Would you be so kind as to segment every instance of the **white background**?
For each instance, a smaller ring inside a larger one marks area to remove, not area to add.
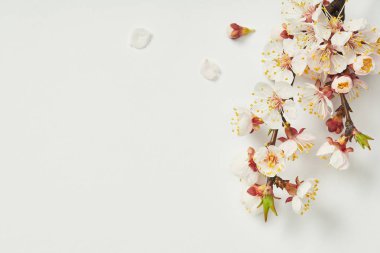
[[[356,151],[351,157],[352,167],[347,171],[339,173],[314,156],[316,149],[296,162],[282,176],[293,180],[295,176],[321,178],[320,192],[309,213],[302,217],[296,216],[288,205],[278,204],[279,218],[271,215],[266,225],[261,217],[251,217],[240,203],[241,185],[228,169],[232,159],[249,145],[260,146],[267,140],[265,130],[253,136],[242,138],[231,136],[229,122],[232,106],[248,105],[251,100],[250,94],[256,82],[265,80],[260,62],[261,51],[270,34],[271,28],[280,23],[280,0],[149,1],[145,0],[84,0],[80,1],[0,0],[0,252],[54,253],[59,252],[113,253],[124,252],[192,252],[375,252],[380,247],[379,216],[380,171],[378,142],[373,142],[371,153],[354,144]],[[371,90],[352,103],[356,126],[379,141],[380,117],[378,111],[379,77],[367,78]],[[351,0],[346,8],[349,18],[365,17],[380,27],[380,2],[375,0]],[[129,48],[129,35],[136,27],[145,27],[154,34],[151,44],[144,50]],[[218,82],[205,81],[198,72],[203,58],[209,58],[220,64],[223,74]],[[231,41],[226,36],[226,28],[231,21],[257,28],[257,33],[239,41]],[[322,122],[302,113],[297,127],[305,126],[319,137],[318,146],[328,134]]]

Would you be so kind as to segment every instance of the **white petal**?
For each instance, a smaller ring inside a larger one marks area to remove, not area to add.
[[[318,149],[320,150],[318,150],[316,155],[318,156],[322,156],[333,153],[336,149],[336,147],[332,145],[328,142],[326,142]]]
[[[367,20],[362,18],[361,19],[357,19],[346,21],[345,21],[343,26],[344,30],[354,32],[354,31],[358,31],[364,29],[367,25]]]
[[[288,99],[293,97],[296,93],[296,92],[295,88],[288,83],[286,82],[276,82],[274,86],[274,89],[277,95],[283,99]]]
[[[307,180],[305,181],[300,185],[299,186],[297,190],[297,196],[300,196],[298,197],[303,198],[306,194],[312,187],[313,186],[311,182]]]
[[[379,37],[379,33],[376,27],[372,26],[367,26],[364,30],[359,32],[365,39],[366,42],[369,43],[376,43]]]
[[[283,106],[283,114],[286,120],[290,122],[291,123],[295,121],[297,117],[297,110],[295,102],[292,100],[286,100]]]
[[[298,48],[296,40],[290,39],[284,39],[283,42],[283,48],[285,53],[292,57],[295,55],[298,50]]]
[[[280,69],[280,71],[277,71],[274,77],[274,80],[277,82],[285,82],[291,84],[294,78],[292,71],[288,69]]]
[[[321,41],[330,39],[331,34],[331,29],[327,28],[328,27],[324,25],[319,22],[314,26],[314,28],[316,37]],[[322,15],[324,15],[323,13]]]
[[[245,191],[244,190],[241,197],[241,201],[242,203],[245,207],[248,212],[254,215],[260,214],[263,210],[263,208],[257,208],[261,201],[261,198],[259,197],[253,196],[249,194]]]
[[[331,60],[332,64],[330,71],[330,74],[333,74],[340,73],[346,69],[348,63],[348,59],[346,57],[339,54],[335,54],[331,56]]]
[[[345,170],[349,168],[350,162],[349,164],[349,160],[347,156],[348,155],[345,155],[346,157],[347,158],[342,166],[337,169],[340,170]]]
[[[216,81],[219,77],[221,73],[221,71],[218,65],[214,63],[207,59],[205,59],[201,67],[201,73],[205,79],[212,81]]]
[[[303,132],[297,136],[297,140],[298,139],[302,141],[312,141],[316,139],[315,136],[312,135],[304,131],[305,132]]]
[[[266,83],[260,82],[261,83],[257,83],[254,88],[254,95],[258,97],[265,98],[271,97],[273,94],[274,90],[272,86]]]
[[[234,109],[234,113],[231,122],[231,124],[233,128],[233,133],[239,136],[241,136],[248,135],[253,129],[252,120],[253,116],[251,112],[247,109],[242,107],[235,107]]]
[[[279,148],[283,150],[285,154],[286,157],[289,157],[293,155],[297,150],[297,143],[293,140],[288,140],[280,144]]]
[[[347,161],[347,157],[346,156],[342,151],[337,149],[337,150],[334,151],[330,159],[330,166],[331,164],[334,168],[338,169],[344,165]]]
[[[271,110],[267,115],[263,116],[263,121],[267,124],[270,129],[280,129],[282,126],[282,121],[280,113],[276,110]]]
[[[232,164],[231,165],[231,170],[233,174],[239,178],[242,182],[248,186],[251,186],[257,182],[259,175],[257,172],[255,172],[249,167],[248,162],[248,158],[247,154],[242,154],[235,158]]]
[[[332,45],[339,47],[344,46],[348,41],[351,37],[352,36],[352,32],[342,32],[344,31],[335,33],[331,39]]]
[[[303,74],[306,68],[307,64],[307,56],[303,54],[297,54],[292,60],[292,70],[293,70],[295,74],[299,76]]]
[[[303,204],[301,200],[298,196],[294,196],[292,200],[292,208],[295,213],[300,214],[301,212],[302,206]]]
[[[132,33],[130,39],[130,46],[135,48],[138,49],[142,49],[146,47],[150,42],[152,37],[152,35],[150,32],[143,28],[136,28]]]

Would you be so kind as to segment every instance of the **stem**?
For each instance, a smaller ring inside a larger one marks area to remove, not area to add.
[[[271,145],[275,145],[276,143],[278,133],[278,129],[272,129],[272,135],[270,140],[267,145],[269,146]]]
[[[350,137],[352,136],[353,131],[355,128],[355,127],[350,115],[351,109],[344,94],[340,93],[341,103],[344,111],[345,117],[345,125],[346,129],[345,132],[345,136]]]

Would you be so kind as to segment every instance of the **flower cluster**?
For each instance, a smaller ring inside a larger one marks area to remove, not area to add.
[[[280,198],[275,196],[273,189],[277,187],[289,195],[285,202],[290,202],[294,211],[299,214],[303,214],[310,209],[311,200],[315,200],[319,182],[316,178],[301,181],[297,177],[292,184],[289,180],[284,180],[280,176],[298,156],[311,150],[315,138],[303,128],[299,129],[294,128],[294,122],[299,112],[298,107],[324,121],[329,133],[341,135],[336,138],[329,137],[315,154],[320,157],[329,159],[329,164],[340,171],[349,168],[348,154],[354,151],[352,147],[347,147],[353,139],[363,148],[370,148],[369,141],[374,139],[359,131],[353,123],[349,101],[358,97],[361,90],[368,88],[362,77],[371,74],[380,74],[380,35],[377,28],[367,23],[365,19],[345,20],[345,0],[336,0],[331,2],[324,0],[283,0],[282,11],[283,24],[272,32],[271,39],[264,49],[262,62],[264,66],[264,73],[273,83],[258,83],[254,89],[252,102],[249,108],[235,108],[231,124],[235,135],[243,136],[257,132],[264,125],[270,129],[271,140],[261,147],[249,147],[247,151],[233,166],[235,173],[246,186],[244,192],[242,202],[250,213],[257,213],[263,209],[265,222],[270,209],[277,216],[275,201]],[[236,32],[230,37],[237,40],[242,34],[242,28],[234,23]],[[336,109],[333,104],[334,98],[340,104]],[[285,134],[278,138],[280,129]]]

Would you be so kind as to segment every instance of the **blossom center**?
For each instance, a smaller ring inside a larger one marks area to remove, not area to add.
[[[284,53],[280,58],[276,59],[277,66],[282,68],[283,69],[290,69],[291,67],[291,58],[288,54]]]
[[[360,68],[367,73],[369,73],[371,70],[373,66],[372,59],[368,58],[366,59],[364,59],[363,62],[363,66]]]
[[[278,158],[274,152],[270,151],[267,154],[266,158],[263,160],[268,164],[266,165],[270,168],[274,168],[278,163]]]
[[[349,83],[347,82],[341,82],[343,83],[339,83],[338,86],[339,89],[344,89],[349,87]]]
[[[274,110],[278,110],[282,109],[282,107],[284,103],[284,101],[276,94],[273,95],[273,96],[269,98],[268,105],[269,103],[269,109]]]
[[[333,31],[335,32],[340,31],[342,27],[342,23],[340,19],[336,17],[331,17],[329,21],[330,26]]]

